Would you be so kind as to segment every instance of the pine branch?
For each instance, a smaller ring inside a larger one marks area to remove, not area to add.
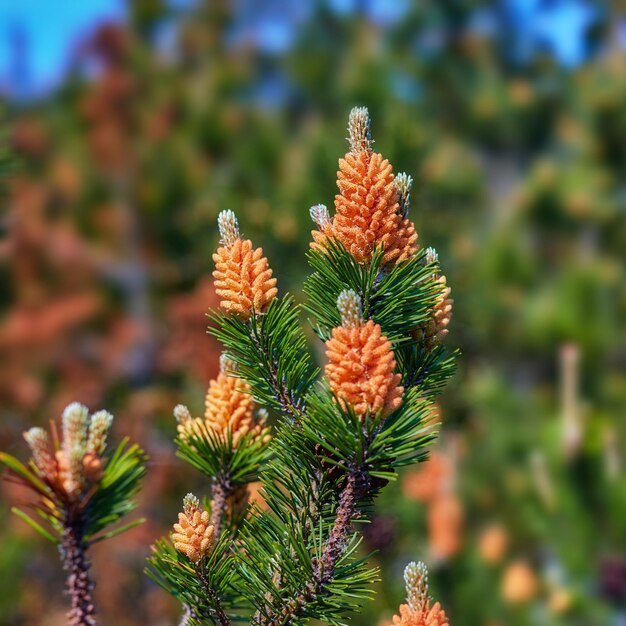
[[[224,610],[218,594],[211,584],[204,569],[203,564],[198,564],[196,571],[201,583],[207,599],[215,616],[220,626],[230,626],[231,622]]]
[[[84,538],[84,520],[80,514],[70,513],[64,517],[63,523],[65,528],[60,549],[64,568],[67,573],[66,584],[67,590],[71,600],[71,609],[68,615],[68,626],[96,626],[95,611],[92,595],[94,585],[89,574],[90,565],[87,556],[87,545]]]
[[[361,472],[355,472],[348,475],[346,485],[342,488],[339,498],[339,504],[333,526],[323,551],[321,559],[315,562],[314,569],[314,575],[318,589],[322,589],[334,576],[336,564],[346,547],[351,529],[351,523],[358,515],[357,502],[366,489],[365,478]]]
[[[267,348],[267,341],[262,332],[262,326],[253,322],[250,329],[251,331],[250,338],[256,350],[257,354],[261,357],[263,369],[265,370],[268,383],[273,392],[275,401],[279,406],[283,414],[289,417],[292,421],[296,423],[302,420],[305,416],[301,401],[296,395],[293,390],[288,389],[284,379],[279,378],[278,366],[276,358],[271,355]]]
[[[124,440],[110,456],[106,452],[107,441],[113,418],[107,411],[101,410],[90,416],[87,408],[77,403],[70,403],[63,412],[61,438],[53,422],[51,433],[35,426],[23,434],[31,452],[28,467],[12,456],[0,452],[0,462],[7,466],[12,475],[30,489],[37,498],[34,507],[35,512],[49,526],[50,531],[22,511],[14,509],[15,513],[47,539],[58,544],[63,567],[66,572],[66,587],[71,600],[71,609],[68,616],[70,626],[96,626],[95,611],[92,593],[94,585],[89,573],[88,549],[93,543],[111,538],[137,525],[140,520],[107,529],[135,508],[134,496],[145,473],[146,455],[139,447]]]
[[[304,408],[307,394],[317,377],[319,370],[313,364],[307,349],[306,339],[298,320],[299,310],[290,294],[280,299],[273,300],[263,315],[252,315],[249,320],[243,320],[220,311],[208,313],[215,325],[208,330],[221,342],[237,365],[236,375],[248,382],[255,400],[262,406],[275,409],[293,423],[299,423],[305,416]]]
[[[408,217],[410,177],[403,177],[396,186],[387,163],[371,150],[367,109],[354,109],[350,118],[350,156],[340,161],[339,198],[334,219],[322,205],[314,206],[311,214],[318,228],[308,260],[314,271],[305,284],[306,308],[313,318],[315,332],[326,344],[325,378],[316,385],[319,370],[312,364],[293,297],[277,298],[276,281],[261,250],[242,238],[234,212],[223,210],[218,219],[221,245],[214,256],[216,285],[223,312],[209,314],[215,324],[210,331],[223,344],[238,376],[258,403],[281,414],[261,474],[266,511],[254,506],[239,531],[232,557],[239,591],[255,610],[251,621],[254,626],[284,626],[311,618],[339,625],[345,613],[359,607],[355,600],[366,596],[377,572],[367,568],[365,559],[354,558],[359,539],[352,523],[365,514],[378,491],[395,476],[396,467],[422,460],[433,437],[431,400],[452,373],[453,359],[438,342],[446,335],[453,304],[433,250],[418,250],[414,226]],[[214,479],[213,519],[220,529],[229,485],[217,482],[222,459],[190,441],[193,447],[180,446],[181,454]],[[190,579],[182,561],[158,556],[154,563],[184,601],[212,605],[209,590],[189,590]],[[194,560],[197,554],[179,538],[176,547]]]
[[[261,626],[283,626],[291,623],[298,618],[306,615],[311,605],[320,601],[321,597],[333,594],[328,587],[333,581],[338,563],[345,555],[353,535],[352,522],[361,515],[357,505],[358,501],[367,494],[370,481],[362,471],[356,469],[346,477],[344,486],[340,491],[337,508],[331,530],[323,546],[320,557],[312,560],[312,574],[303,584],[300,590],[290,598],[285,598],[276,611],[267,613],[258,611],[251,623]],[[317,503],[318,511],[322,503]]]
[[[227,626],[236,614],[242,610],[244,605],[239,588],[238,572],[232,553],[232,542],[228,533],[222,533],[215,545],[210,548],[208,554],[203,554],[198,561],[193,561],[185,555],[178,551],[170,541],[160,540],[153,546],[146,573],[159,585],[183,604],[185,610],[180,624],[197,626],[209,623]]]

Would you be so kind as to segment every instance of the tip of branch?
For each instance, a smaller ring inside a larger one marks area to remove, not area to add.
[[[398,194],[399,200],[399,204],[402,210],[403,216],[407,218],[410,205],[410,193],[413,181],[411,176],[403,172],[396,174],[394,181],[394,186]]]
[[[350,111],[348,129],[349,135],[348,139],[350,146],[350,150],[354,152],[371,151],[372,146],[371,133],[371,121],[367,107],[355,107]]]
[[[337,299],[337,308],[340,314],[342,322],[342,326],[347,327],[352,327],[361,325],[363,321],[363,314],[360,299],[357,293],[353,290],[343,290],[339,295]]]
[[[330,215],[326,205],[322,204],[318,204],[310,207],[309,211],[312,221],[317,225],[320,230],[322,230],[330,224]]]
[[[179,404],[174,407],[173,414],[178,424],[185,424],[192,419],[189,409],[184,404]]]
[[[424,611],[428,603],[428,571],[426,565],[421,562],[412,562],[407,565],[404,572],[404,577],[406,589],[407,602],[410,608],[414,611]]]
[[[432,247],[428,247],[425,252],[425,263],[428,265],[438,262],[439,259],[437,251]]]
[[[219,213],[218,218],[218,227],[220,235],[220,243],[228,247],[232,246],[237,239],[239,239],[240,235],[238,221],[235,214],[232,210],[224,210]]]

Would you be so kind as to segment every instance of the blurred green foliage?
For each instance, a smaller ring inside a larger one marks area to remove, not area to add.
[[[419,476],[411,469],[384,495],[366,541],[377,550],[386,575],[374,605],[355,623],[368,625],[389,617],[402,599],[401,572],[410,559],[429,561],[434,596],[442,601],[454,625],[616,624],[626,609],[626,507],[624,500],[626,297],[623,248],[626,242],[626,58],[619,43],[620,6],[604,5],[590,34],[597,52],[582,65],[567,70],[545,53],[522,62],[514,58],[515,25],[503,19],[491,35],[473,27],[484,2],[415,3],[400,21],[381,26],[359,10],[342,15],[321,4],[296,29],[293,43],[283,54],[265,52],[239,32],[238,15],[226,0],[175,11],[156,1],[131,2],[127,27],[101,27],[77,60],[63,88],[47,99],[30,104],[8,103],[15,169],[9,180],[0,283],[0,358],[7,366],[0,388],[1,448],[17,447],[24,424],[54,416],[69,399],[119,409],[123,426],[156,459],[143,510],[155,525],[130,541],[110,571],[127,571],[124,585],[102,584],[98,591],[105,621],[119,624],[174,623],[173,609],[140,576],[146,546],[174,516],[173,504],[191,480],[172,459],[174,424],[167,414],[182,395],[199,398],[218,361],[215,345],[204,336],[204,312],[216,303],[203,279],[210,273],[218,210],[236,209],[244,233],[262,245],[279,275],[279,288],[300,294],[311,227],[307,207],[320,201],[332,207],[337,158],[345,152],[345,120],[352,105],[369,106],[376,149],[415,180],[411,212],[424,246],[435,245],[456,303],[448,344],[462,348],[459,373],[442,401],[443,435],[440,450],[451,468],[437,508],[409,487]],[[42,624],[10,582],[21,576],[40,589],[50,566],[26,567],[34,552],[8,540],[24,528],[13,522],[3,529],[1,625]],[[505,590],[511,565],[523,561],[535,580],[523,599]],[[484,532],[495,525],[505,532],[508,546],[493,563],[484,559]],[[445,556],[433,551],[433,528],[455,535]],[[174,49],[164,51],[159,34],[165,26],[176,30]],[[82,69],[94,66],[99,70],[86,81]]]

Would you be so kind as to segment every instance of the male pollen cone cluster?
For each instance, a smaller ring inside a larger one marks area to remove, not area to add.
[[[89,485],[96,483],[101,479],[103,472],[103,463],[102,456],[105,450],[107,438],[114,417],[106,411],[98,411],[90,417],[86,407],[76,402],[67,406],[62,415],[62,438],[60,442],[56,440],[56,432],[53,443],[46,431],[38,427],[33,427],[23,434],[31,450],[33,463],[45,481],[59,497],[71,500],[78,500]]]
[[[407,603],[399,606],[399,615],[393,615],[392,626],[449,626],[449,621],[444,611],[438,602],[431,604],[428,587],[428,573],[425,564],[412,562],[407,565],[404,574],[406,589]]]
[[[178,522],[173,525],[172,539],[175,549],[188,557],[192,562],[196,563],[211,552],[216,540],[214,526],[210,524],[209,513],[201,507],[198,498],[189,492],[183,500],[184,511],[178,514]]]
[[[242,438],[250,435],[253,440],[260,438],[264,441],[269,439],[269,431],[266,426],[267,412],[258,408],[251,395],[249,384],[233,375],[235,364],[223,353],[220,360],[220,372],[216,378],[210,382],[205,399],[205,418],[192,418],[187,408],[181,404],[174,408],[174,414],[178,424],[177,428],[182,439],[191,434],[199,436],[209,433],[225,441],[231,436],[233,449],[237,447]]]
[[[448,328],[452,315],[452,308],[454,300],[450,298],[451,289],[447,284],[445,275],[434,274],[434,278],[440,286],[440,289],[432,316],[430,319],[424,332],[426,341],[430,345],[441,341],[448,333]],[[436,251],[432,248],[427,248],[425,259],[426,264],[434,263],[438,261],[438,256]]]
[[[379,154],[372,151],[370,133],[370,119],[366,107],[357,107],[351,110],[348,125],[350,149],[344,158],[340,159],[337,183],[340,193],[335,196],[335,217],[331,220],[323,204],[311,209],[311,216],[318,226],[319,231],[313,231],[313,248],[322,246],[328,236],[340,241],[359,263],[370,263],[376,246],[384,248],[383,263],[388,264],[398,263],[414,256],[417,250],[417,234],[413,224],[405,214],[408,209],[408,194],[410,187],[410,177],[403,175],[396,184],[390,163]]]
[[[363,418],[380,413],[384,417],[401,406],[404,388],[400,385],[401,375],[394,372],[396,364],[391,344],[382,333],[381,327],[372,320],[364,321],[358,295],[353,290],[344,290],[339,295],[337,305],[342,321],[341,326],[334,328],[330,339],[326,342],[328,363],[325,368],[325,373],[329,381],[331,389],[344,405],[351,406],[357,416]]]
[[[221,300],[220,305],[225,311],[247,320],[254,314],[263,313],[277,294],[276,279],[272,277],[272,271],[261,248],[253,248],[252,242],[241,238],[236,217],[232,210],[221,211],[218,218],[221,245],[213,255],[215,266],[214,276],[216,291]]]

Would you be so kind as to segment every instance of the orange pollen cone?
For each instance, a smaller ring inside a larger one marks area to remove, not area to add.
[[[381,412],[384,417],[399,407],[402,402],[403,387],[399,385],[402,376],[393,372],[396,365],[391,345],[387,338],[383,336],[379,325],[370,320],[363,324],[349,327],[340,326],[333,329],[331,338],[326,342],[328,363],[324,369],[332,390],[343,403],[352,407],[356,414],[363,417]]]

